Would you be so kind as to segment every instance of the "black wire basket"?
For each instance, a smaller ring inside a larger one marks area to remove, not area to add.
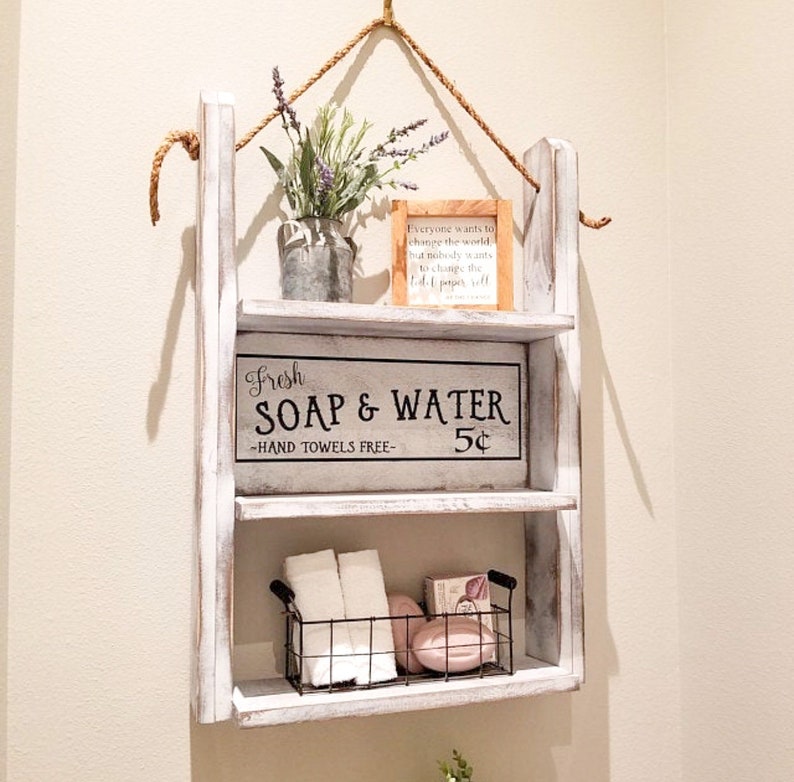
[[[514,673],[513,656],[512,598],[517,584],[515,577],[490,569],[487,574],[489,582],[500,589],[491,589],[490,610],[467,613],[464,618],[472,624],[465,640],[450,639],[450,626],[459,627],[463,614],[424,614],[426,620],[440,620],[438,624],[443,630],[442,644],[438,648],[443,661],[436,669],[412,673],[398,665],[396,677],[383,681],[373,681],[372,671],[376,666],[378,654],[387,654],[404,660],[414,649],[401,649],[353,654],[360,669],[362,664],[371,674],[364,676],[365,684],[353,679],[340,681],[333,676],[334,652],[314,656],[303,652],[305,635],[308,631],[327,640],[321,645],[330,650],[334,650],[334,637],[342,625],[364,625],[368,628],[370,642],[367,648],[372,649],[376,623],[387,621],[394,623],[405,622],[405,632],[398,635],[408,638],[409,623],[418,621],[415,615],[383,616],[314,621],[304,620],[295,604],[295,595],[288,585],[279,580],[271,581],[270,590],[283,603],[285,620],[285,678],[300,695],[317,692],[335,692],[412,685],[423,682],[450,681]],[[329,669],[329,683],[316,686],[307,681],[307,668],[319,660]],[[460,671],[450,660],[459,660],[461,654],[474,660],[472,667]]]

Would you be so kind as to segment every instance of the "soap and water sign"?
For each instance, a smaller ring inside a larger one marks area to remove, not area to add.
[[[487,360],[488,350],[484,344],[469,361],[413,357],[344,355],[328,356],[241,351],[236,357],[236,462],[465,461],[525,460],[522,436],[524,365],[521,361]]]

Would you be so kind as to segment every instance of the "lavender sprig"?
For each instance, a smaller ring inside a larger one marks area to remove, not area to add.
[[[427,120],[421,119],[399,128],[392,128],[383,142],[370,150],[364,148],[364,137],[372,125],[366,121],[356,124],[347,108],[342,110],[330,103],[318,108],[316,122],[303,128],[284,94],[284,82],[277,67],[272,72],[274,94],[285,131],[292,147],[289,157],[284,162],[265,147],[261,148],[281,184],[294,217],[324,217],[339,220],[344,215],[360,206],[373,190],[388,187],[418,190],[416,183],[393,179],[393,174],[446,139],[448,132],[432,136],[421,146],[396,146],[399,141],[426,124]]]
[[[432,136],[428,143],[428,147],[431,148],[441,143],[449,137],[449,130],[442,131],[442,133]]]
[[[406,136],[426,124],[427,119],[419,119],[401,128],[392,128],[387,136],[386,140],[375,147],[370,154],[370,160],[376,160],[385,157],[405,157],[410,155],[410,150],[398,150],[394,149],[390,150],[386,149],[387,145],[395,143],[398,139]]]
[[[424,154],[434,147],[438,145],[448,138],[449,134],[448,130],[433,136],[416,151],[416,154]]]
[[[421,127],[427,123],[427,118],[416,121],[399,129],[392,129],[389,134],[388,141],[392,143],[398,138],[406,136],[411,132]]]
[[[375,160],[387,157],[396,159],[399,158],[409,158],[416,155],[417,150],[410,148],[406,149],[400,148],[394,148],[392,149],[379,151],[375,150],[370,154],[370,160]]]
[[[388,141],[374,148],[370,155],[370,160],[375,161],[387,157],[394,159],[406,159],[415,160],[418,155],[427,153],[429,150],[443,142],[449,135],[449,131],[443,131],[442,133],[431,136],[427,142],[423,143],[421,147],[399,148],[385,148]],[[424,124],[423,120],[420,124]]]
[[[335,178],[334,173],[328,165],[317,155],[315,161],[319,175],[319,183],[316,194],[317,201],[321,204],[325,202],[333,187]]]
[[[272,72],[273,84],[273,92],[277,101],[277,109],[281,115],[284,123],[284,128],[292,127],[300,135],[300,124],[293,108],[287,100],[283,91],[284,82],[280,75],[278,67],[274,67]]]

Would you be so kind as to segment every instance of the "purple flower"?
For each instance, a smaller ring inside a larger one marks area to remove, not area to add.
[[[387,157],[397,160],[404,159],[415,160],[419,154],[423,154],[444,141],[450,135],[448,130],[433,136],[419,148],[412,147],[408,148],[386,148],[386,145],[394,142],[395,138],[405,135],[412,130],[425,124],[426,120],[420,120],[399,130],[392,130],[387,141],[374,148],[370,154],[369,159],[375,161]]]
[[[407,135],[426,124],[427,119],[420,119],[401,128],[392,128],[385,141],[375,147],[370,154],[369,159],[373,161],[386,157],[398,158],[411,157],[417,153],[412,149],[386,149],[387,145],[395,143],[398,139]]]
[[[334,173],[326,163],[317,155],[315,161],[319,174],[319,185],[317,191],[317,198],[319,202],[324,201],[333,187],[334,181]]]
[[[304,129],[284,92],[285,83],[278,68],[272,68],[272,91],[276,100],[276,108],[291,147],[290,155],[285,164],[266,148],[262,149],[283,188],[290,206],[296,217],[309,216],[339,218],[363,203],[373,189],[398,188],[414,191],[419,187],[413,182],[395,180],[396,172],[447,138],[448,131],[431,137],[424,144],[413,146],[402,140],[427,123],[427,119],[420,119],[401,127],[394,127],[377,147],[364,148],[363,137],[372,124],[364,121],[358,130],[349,132],[355,124],[349,111],[344,108],[340,123],[338,115],[339,108],[333,102],[317,108],[317,121]]]
[[[447,130],[437,135],[431,136],[430,140],[424,145],[422,151],[426,151],[431,148],[443,142],[449,135],[449,131]]]
[[[300,133],[300,125],[294,110],[287,100],[284,95],[283,88],[284,82],[280,75],[278,67],[274,67],[272,74],[274,86],[273,92],[277,100],[277,109],[281,115],[284,122],[284,127],[286,128],[291,126],[296,132]]]
[[[392,129],[389,134],[387,143],[392,143],[398,138],[406,136],[411,132],[426,124],[427,119],[420,119],[399,129]]]

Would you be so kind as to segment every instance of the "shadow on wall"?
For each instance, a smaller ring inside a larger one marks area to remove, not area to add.
[[[385,29],[377,29],[362,44],[355,58],[334,92],[332,100],[341,106],[348,98],[357,77],[363,69],[366,62],[373,54],[377,46],[385,39],[396,42],[405,56],[406,63],[416,76],[422,91],[432,98],[434,105],[450,134],[464,154],[464,158],[475,172],[490,197],[496,199],[500,197],[495,184],[492,180],[467,141],[462,129],[457,125],[438,89],[438,82],[431,80],[406,42],[400,37],[396,38]]]
[[[182,247],[182,258],[164,334],[164,339],[161,351],[159,374],[150,387],[147,410],[147,433],[150,441],[154,441],[157,437],[160,421],[165,404],[173,370],[173,359],[189,287],[195,289],[196,230],[194,225],[183,230],[181,243]]]
[[[628,427],[620,405],[617,391],[603,351],[602,340],[591,292],[588,285],[584,266],[580,264],[581,272],[581,303],[583,322],[583,357],[592,355],[593,361],[597,363],[597,379],[588,390],[598,396],[598,409],[601,414],[598,420],[601,425],[601,432],[598,453],[599,459],[597,468],[601,473],[597,486],[602,488],[604,484],[603,466],[603,414],[604,404],[603,391],[606,395],[630,467],[637,491],[651,518],[653,518],[653,504],[640,465],[639,460],[630,439]]]
[[[539,724],[520,702],[516,701],[428,711],[243,731],[226,724],[215,726],[193,726],[191,735],[192,753],[192,782],[218,782],[223,779],[238,782],[293,782],[316,778],[337,782],[367,782],[372,779],[387,782],[444,782],[437,761],[449,759],[453,748],[459,749],[474,768],[473,782],[504,779],[531,782],[553,782],[557,780],[550,746],[567,744],[570,740],[570,696],[558,696],[555,700],[556,721],[554,727]],[[540,749],[533,739],[542,734],[545,747]]]

